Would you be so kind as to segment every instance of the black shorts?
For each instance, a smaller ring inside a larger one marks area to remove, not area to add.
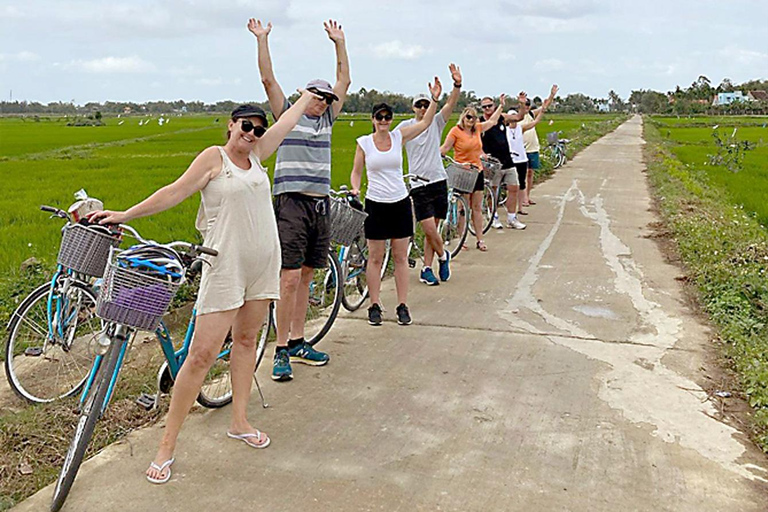
[[[475,192],[484,190],[485,181],[483,172],[478,172],[478,175],[475,184],[474,189],[473,189]]]
[[[447,214],[448,203],[447,180],[442,180],[436,182],[413,188],[410,193],[413,203],[414,214],[417,221],[421,221],[430,218],[441,219],[445,219]]]
[[[528,167],[528,162],[527,162],[515,163],[514,165],[517,171],[520,189],[521,190],[526,190],[526,178]]]
[[[366,239],[373,240],[383,240],[407,238],[413,235],[413,222],[411,200],[410,196],[394,203],[386,203],[378,202],[368,199],[365,202],[365,210],[368,214],[364,227]]]
[[[297,193],[285,193],[274,197],[274,207],[281,247],[282,269],[298,269],[304,266],[315,268],[324,268],[327,264],[327,260],[331,238],[330,213],[330,203],[328,198],[319,198]]]

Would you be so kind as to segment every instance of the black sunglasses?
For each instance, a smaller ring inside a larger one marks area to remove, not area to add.
[[[466,120],[470,121],[475,119],[475,116],[470,114],[469,114],[465,116],[465,120]]]
[[[419,109],[426,108],[430,107],[429,106],[429,102],[423,101],[419,101],[421,102],[417,102],[414,106]]]
[[[482,109],[489,109],[494,107],[494,105],[492,104],[488,104],[486,105],[481,105]]]
[[[326,105],[331,105],[335,100],[333,96],[326,94],[322,93],[315,89],[309,89],[309,91],[317,95],[322,97],[322,101],[323,100],[328,104]]]
[[[390,113],[384,114],[378,113],[374,116],[377,121],[384,121],[382,120],[390,121],[393,119],[393,115]]]
[[[247,119],[243,119],[241,123],[241,128],[243,132],[248,133],[252,131],[254,136],[258,138],[262,137],[266,133],[267,129],[263,126],[258,126],[254,125],[251,121]]]

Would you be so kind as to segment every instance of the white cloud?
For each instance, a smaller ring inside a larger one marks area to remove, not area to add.
[[[729,45],[719,51],[719,55],[729,60],[733,60],[740,64],[751,65],[768,64],[768,53],[764,53],[756,51],[743,49],[733,45]]]
[[[35,61],[40,60],[40,56],[35,53],[27,51],[23,51],[13,54],[0,54],[0,62],[6,62],[10,61],[21,62],[31,62]]]
[[[600,11],[600,4],[595,0],[538,0],[535,2],[516,0],[507,0],[502,2],[503,9],[513,15],[520,15],[535,16],[544,18],[569,19],[579,18]]]
[[[536,61],[534,68],[538,71],[542,72],[560,70],[564,68],[565,64],[562,60],[554,58],[549,58]]]
[[[375,56],[382,59],[390,59],[411,60],[416,59],[429,52],[420,45],[410,45],[402,43],[399,39],[393,41],[373,46],[372,50]]]
[[[201,78],[193,81],[198,85],[209,87],[216,87],[224,85],[238,85],[243,81],[239,78],[225,80],[221,78]]]
[[[90,73],[99,74],[124,73],[147,73],[155,70],[155,66],[150,62],[144,60],[137,56],[121,57],[116,57],[110,56],[107,57],[89,60],[75,60],[66,65],[66,67],[79,70]]]

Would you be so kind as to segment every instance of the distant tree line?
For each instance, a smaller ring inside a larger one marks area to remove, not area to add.
[[[674,91],[663,92],[641,89],[631,91],[629,98],[625,101],[612,89],[605,98],[593,98],[581,93],[575,93],[555,98],[549,111],[558,113],[637,112],[646,113],[679,114],[768,114],[768,101],[750,101],[736,102],[726,105],[712,105],[716,93],[741,90],[745,95],[750,91],[768,91],[768,80],[753,80],[737,85],[726,77],[716,88],[706,76],[701,75],[687,88],[676,87]],[[22,101],[0,101],[0,115],[60,115],[87,116],[98,112],[108,115],[126,114],[135,115],[153,115],[177,113],[202,114],[228,114],[241,102],[227,100],[209,104],[199,101],[155,101],[143,103],[108,101],[104,103],[90,102],[80,105],[70,102],[53,102],[46,104]],[[396,113],[408,113],[412,111],[412,97],[393,92],[362,88],[358,91],[349,93],[345,102],[344,111],[348,113],[369,113],[375,103],[387,102]],[[481,98],[472,90],[462,90],[456,110],[469,106],[478,106]],[[266,110],[270,111],[268,102],[253,102]],[[541,106],[542,100],[537,95],[533,100],[534,106]],[[516,93],[510,92],[513,107],[516,101]],[[450,91],[446,91],[441,99],[441,103],[445,102]],[[288,99],[295,100],[298,95],[294,94]]]

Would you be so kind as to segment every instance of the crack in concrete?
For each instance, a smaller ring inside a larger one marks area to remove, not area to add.
[[[542,331],[535,331],[519,328],[514,328],[502,329],[490,327],[464,326],[436,323],[429,323],[420,322],[412,324],[416,327],[429,327],[442,328],[452,330],[484,332],[503,334],[514,334],[529,335],[535,337],[569,339],[619,345],[630,345],[655,348],[665,348],[652,344],[629,340],[604,339],[592,336],[585,337],[561,333]],[[365,318],[349,317],[338,320],[345,321],[368,322]],[[697,352],[694,350],[673,348],[669,350],[680,352]],[[396,324],[398,321],[391,319],[384,319],[382,323]]]

